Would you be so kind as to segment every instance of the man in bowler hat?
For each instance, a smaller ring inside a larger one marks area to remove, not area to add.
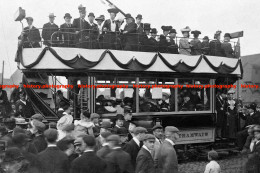
[[[179,54],[178,50],[178,46],[176,42],[175,41],[176,35],[177,33],[175,29],[171,29],[169,33],[169,37],[170,39],[168,45],[168,53],[177,54]]]
[[[53,46],[53,47],[57,46],[58,32],[57,32],[59,29],[58,24],[57,26],[54,22],[56,15],[55,17],[54,13],[50,13],[48,17],[49,17],[49,22],[43,25],[42,36],[42,37],[44,40],[44,44],[47,46]]]
[[[60,31],[61,31],[60,35],[61,45],[64,47],[75,47],[75,41],[74,43],[75,37],[75,33],[74,35],[75,30],[72,25],[71,22],[71,20],[72,16],[68,13],[67,12],[64,16],[65,23],[63,23],[60,27]]]

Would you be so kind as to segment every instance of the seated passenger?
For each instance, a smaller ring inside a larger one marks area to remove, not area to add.
[[[137,25],[134,21],[133,16],[132,18],[131,14],[126,14],[126,23],[127,23],[124,28],[123,34],[124,44],[124,50],[127,50],[132,51],[137,50],[137,46],[138,42],[136,37],[137,29]]]
[[[164,112],[168,112],[170,108],[169,101],[169,97],[170,97],[167,93],[163,93],[162,99],[163,100],[159,101],[160,107],[160,111]]]
[[[161,28],[163,31],[163,35],[160,35],[159,48],[159,52],[163,53],[167,53],[167,49],[168,43],[167,38],[169,33],[172,28],[172,26],[162,26]]]
[[[68,13],[66,13],[64,17],[65,23],[60,26],[60,30],[61,32],[59,36],[61,37],[59,38],[61,42],[62,43],[60,43],[62,47],[73,47],[75,46],[74,39],[75,41],[74,29],[71,23],[71,20],[72,16]]]
[[[224,52],[221,46],[220,38],[221,32],[222,31],[216,31],[215,35],[214,36],[214,40],[213,40],[209,43],[210,51],[210,55],[215,56],[224,56]]]
[[[151,37],[149,39],[149,52],[157,52],[158,50],[158,43],[156,39],[157,35],[157,31],[156,28],[152,28],[150,34],[151,32]]]
[[[179,54],[178,50],[178,46],[176,42],[175,41],[176,35],[177,33],[175,29],[171,29],[169,33],[169,37],[170,39],[168,45],[168,53],[177,54]]]
[[[234,58],[234,52],[230,43],[229,44],[231,37],[229,33],[225,33],[224,37],[224,41],[221,45],[222,50],[223,49],[225,57]]]
[[[190,101],[195,107],[196,108],[198,107],[195,105],[200,104],[201,104],[201,99],[198,94],[196,89],[192,89],[191,92]]]
[[[191,46],[189,42],[189,33],[191,30],[188,26],[183,29],[181,29],[182,35],[183,33],[183,38],[180,39],[179,44],[179,53],[182,54],[187,55],[191,55]]]
[[[42,36],[42,37],[44,40],[43,44],[44,43],[47,46],[57,46],[58,35],[57,31],[59,30],[58,24],[57,26],[54,22],[54,20],[56,16],[52,13],[50,13],[48,17],[49,17],[49,22],[43,25]]]
[[[24,28],[21,35],[18,39],[19,39],[21,40],[21,44],[23,48],[33,48],[40,47],[40,43],[39,43],[41,40],[41,38],[39,30],[35,27],[33,25],[33,18],[31,17],[26,17],[26,21],[27,19],[28,26]]]
[[[189,96],[185,96],[183,100],[183,102],[180,106],[179,110],[182,111],[190,111],[194,110],[194,105],[191,103],[190,98]]]
[[[203,39],[203,41],[201,45],[202,54],[207,55],[209,55],[209,40],[208,36],[205,36]]]
[[[190,43],[191,45],[191,50],[192,50],[191,54],[194,55],[201,55],[201,49],[202,45],[201,47],[201,42],[198,38],[201,33],[201,32],[196,30],[191,32],[194,36],[194,38],[192,39]]]

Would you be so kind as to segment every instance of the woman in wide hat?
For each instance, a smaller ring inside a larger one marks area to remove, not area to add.
[[[194,37],[191,41],[190,44],[192,45],[192,49],[190,50],[192,50],[191,54],[194,55],[201,55],[201,46],[202,48],[201,42],[198,38],[201,33],[200,31],[197,30],[193,31],[190,33],[194,35]]]
[[[191,30],[188,26],[186,27],[182,29],[181,28],[182,35],[183,33],[183,38],[180,39],[179,44],[179,53],[182,54],[187,55],[191,55],[191,46],[189,42],[189,33]]]

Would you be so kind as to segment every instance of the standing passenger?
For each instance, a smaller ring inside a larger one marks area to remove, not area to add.
[[[221,46],[220,37],[221,33],[222,32],[218,30],[218,32],[217,30],[214,36],[214,40],[213,40],[209,43],[210,51],[210,55],[215,56],[224,56],[224,52]]]
[[[194,37],[191,41],[190,43],[192,47],[191,46],[192,50],[191,54],[194,55],[201,55],[201,49],[202,45],[201,47],[201,42],[198,38],[201,33],[201,32],[196,30],[191,32],[194,36]]]
[[[57,46],[58,35],[59,35],[57,31],[59,30],[58,24],[57,26],[54,22],[55,17],[57,17],[53,14],[55,13],[50,13],[48,17],[49,17],[49,22],[43,25],[42,36],[42,37],[44,40],[44,44],[47,46],[53,46],[53,47]]]
[[[74,41],[75,37],[74,32],[75,32],[73,27],[71,23],[71,20],[72,16],[68,13],[66,13],[64,17],[65,23],[60,26],[60,30],[61,32],[60,36],[60,40],[62,44],[63,47],[74,47]]]
[[[231,37],[232,36],[228,33],[225,33],[224,37],[224,41],[221,45],[222,50],[223,49],[225,56],[225,57],[234,58],[234,52],[230,43],[229,44]]]
[[[179,49],[180,47],[179,53],[182,54],[187,55],[191,55],[191,46],[189,42],[189,33],[191,30],[188,26],[183,29],[181,29],[182,35],[183,33],[183,38],[180,39],[179,44]]]

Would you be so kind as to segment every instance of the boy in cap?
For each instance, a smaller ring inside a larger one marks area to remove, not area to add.
[[[107,162],[107,167],[105,172],[109,173],[122,172],[127,172],[132,173],[134,172],[134,168],[133,168],[131,163],[131,159],[128,153],[122,150],[120,146],[120,137],[117,135],[110,135],[107,139],[111,151],[105,158],[106,164]]]
[[[194,55],[201,55],[201,46],[202,48],[201,42],[198,38],[201,33],[200,31],[196,30],[194,31],[192,31],[191,34],[193,34],[194,37],[190,42],[192,50],[191,54]]]
[[[117,114],[116,116],[116,120],[115,125],[112,131],[113,131],[114,134],[118,134],[118,130],[123,127],[124,121],[124,116],[121,114]]]
[[[81,157],[79,157],[72,162],[71,169],[70,173],[89,172],[93,172],[94,169],[96,173],[101,173],[105,170],[106,166],[106,164],[103,160],[96,156],[94,150],[96,143],[94,136],[86,135],[81,138],[83,139],[82,146],[84,148],[84,152]]]
[[[155,169],[154,162],[152,155],[152,151],[154,150],[155,137],[153,136],[155,135],[147,134],[144,136],[143,143],[144,145],[142,147],[137,156],[136,163],[137,163],[135,172],[150,173],[155,173]]]
[[[48,147],[43,151],[38,154],[39,161],[41,162],[41,168],[43,172],[64,172],[64,173],[68,172],[69,166],[68,158],[66,154],[60,150],[57,146],[57,142],[58,134],[57,130],[53,129],[49,129],[44,132],[44,134],[45,138],[48,144]]]
[[[221,46],[220,36],[222,32],[219,29],[214,35],[214,40],[210,41],[209,45],[210,51],[210,55],[215,56],[224,56],[224,52]]]
[[[132,139],[127,143],[126,144],[124,147],[124,151],[126,151],[131,157],[131,162],[133,167],[135,168],[136,164],[136,158],[138,153],[142,146],[142,143],[141,143],[145,134],[148,131],[145,128],[141,127],[136,127],[133,131],[134,134],[133,139]]]
[[[58,35],[57,31],[59,30],[58,24],[57,26],[54,22],[56,15],[55,17],[54,13],[50,13],[48,17],[49,17],[49,22],[43,25],[42,36],[42,37],[44,40],[43,44],[44,43],[47,46],[53,46],[53,47],[57,46]]]
[[[61,34],[60,35],[60,39],[62,42],[62,46],[65,47],[75,47],[75,42],[74,44],[75,36],[74,34],[75,30],[72,25],[71,21],[72,17],[69,12],[64,15],[65,24],[64,22],[60,27]]]
[[[31,17],[26,17],[25,19],[27,20],[28,26],[23,29],[21,36],[19,36],[19,39],[21,39],[23,48],[33,48],[40,47],[41,36],[40,35],[39,29],[37,29],[37,28],[33,26],[33,18]]]
[[[75,28],[77,37],[76,40],[76,47],[83,48],[88,48],[88,46],[87,42],[89,38],[89,34],[90,24],[85,20],[86,14],[86,7],[83,7],[81,4],[78,8],[80,16],[79,18],[74,19],[73,24],[73,28]]]
[[[176,127],[172,126],[167,126],[165,129],[165,136],[166,138],[160,147],[158,155],[158,169],[163,172],[166,173],[177,173],[178,171],[178,163],[177,156],[176,152],[174,148],[175,143],[179,138],[179,131]]]
[[[208,160],[210,161],[206,166],[204,173],[220,173],[221,171],[220,165],[215,161],[218,159],[218,153],[216,151],[212,150],[213,151],[208,152]]]
[[[101,158],[102,159],[104,159],[106,155],[110,152],[109,145],[107,141],[107,138],[111,135],[113,135],[109,132],[104,132],[102,133],[101,134],[101,143],[102,147],[97,151],[97,156]]]
[[[234,52],[232,47],[230,43],[229,44],[231,37],[232,36],[228,33],[225,33],[224,37],[224,41],[225,42],[221,43],[221,48],[223,49],[225,57],[234,58]]]

